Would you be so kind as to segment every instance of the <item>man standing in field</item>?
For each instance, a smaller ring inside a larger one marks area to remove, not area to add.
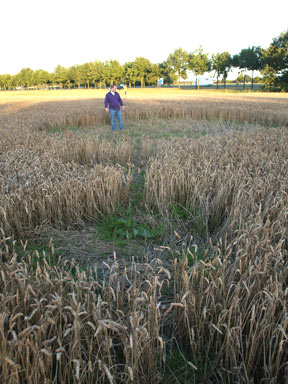
[[[116,85],[115,84],[111,85],[110,90],[106,95],[104,103],[106,112],[107,112],[109,111],[110,115],[110,119],[112,130],[113,131],[114,131],[116,127],[115,116],[117,116],[119,129],[122,130],[123,128],[122,114],[121,107],[124,111],[125,108],[122,100],[118,92],[116,92]],[[109,105],[109,110],[108,108]]]

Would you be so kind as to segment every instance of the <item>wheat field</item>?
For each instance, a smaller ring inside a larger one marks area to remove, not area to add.
[[[148,383],[288,383],[287,251],[288,247],[288,98],[287,94],[241,93],[153,89],[139,90],[129,89],[121,94],[126,107],[123,132],[111,132],[103,101],[106,90],[85,90],[0,93],[0,243],[0,381],[4,383]]]

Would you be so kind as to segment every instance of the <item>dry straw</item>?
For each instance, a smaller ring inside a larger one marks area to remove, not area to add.
[[[66,270],[59,268],[53,269],[46,263],[42,267],[38,264],[35,277],[27,273],[30,266],[29,262],[17,262],[15,253],[8,263],[0,263],[1,304],[0,327],[0,367],[1,383],[62,383],[66,382],[81,383],[114,383],[118,382],[133,383],[143,383],[160,382],[159,370],[163,348],[163,341],[159,334],[160,312],[158,302],[161,292],[161,286],[170,277],[161,266],[162,262],[157,260],[141,269],[135,264],[129,269],[121,268],[117,261],[109,267],[105,279],[100,285],[95,279],[96,270],[92,271],[82,272],[77,267],[74,277]],[[37,253],[30,257],[37,259]]]
[[[286,383],[288,379],[287,327],[288,171],[287,103],[285,98],[239,96],[218,98],[172,100],[127,100],[126,120],[181,118],[193,122],[204,119],[225,121],[234,126],[255,122],[255,127],[249,130],[216,132],[196,140],[192,138],[152,139],[139,141],[119,136],[118,140],[100,137],[92,131],[62,134],[62,128],[72,125],[79,127],[108,123],[101,100],[8,104],[1,109],[0,174],[0,226],[2,230],[0,264],[0,381],[6,384],[43,383],[158,383],[167,369],[166,348],[176,341],[191,381],[210,383]],[[100,216],[108,215],[129,203],[133,167],[140,165],[145,172],[144,203],[169,221],[174,208],[181,206],[190,214],[184,219],[185,236],[194,235],[195,247],[186,249],[167,265],[157,258],[146,264],[113,262],[100,271],[96,269],[80,270],[77,264],[49,266],[48,260],[37,252],[21,260],[8,245],[7,237],[26,239],[45,225],[61,228],[78,227]],[[206,244],[202,252],[195,252],[197,241]]]

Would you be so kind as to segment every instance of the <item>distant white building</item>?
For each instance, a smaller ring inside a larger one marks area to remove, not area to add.
[[[206,86],[213,85],[214,83],[214,79],[210,77],[208,77],[204,75],[203,76],[199,76],[199,85],[202,86]],[[196,77],[195,78],[195,84],[198,81]]]
[[[214,84],[214,80],[210,73],[205,73],[205,74],[198,77],[200,86],[209,86]],[[195,84],[197,83],[197,79],[194,73],[190,71],[188,71],[188,77],[187,79],[183,79],[181,78],[180,82],[183,84],[192,85],[190,84]]]

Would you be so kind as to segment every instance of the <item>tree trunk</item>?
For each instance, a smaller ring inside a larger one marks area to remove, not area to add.
[[[217,89],[218,89],[219,75],[217,75]]]
[[[251,88],[253,91],[254,83],[254,70],[252,70],[252,75],[251,84]]]

